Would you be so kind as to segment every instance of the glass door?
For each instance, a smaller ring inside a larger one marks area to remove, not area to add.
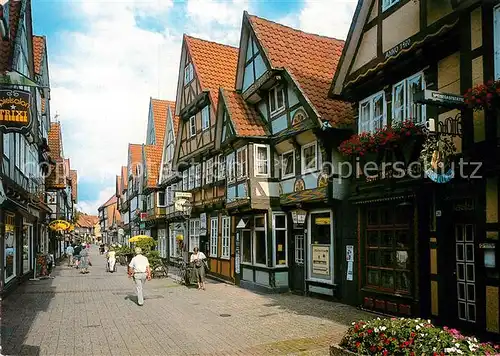
[[[15,217],[14,215],[6,214],[5,219],[5,229],[4,244],[5,248],[4,255],[4,273],[5,283],[7,283],[15,277],[16,273],[16,238]]]

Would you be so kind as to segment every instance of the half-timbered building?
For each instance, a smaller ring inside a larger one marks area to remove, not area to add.
[[[117,177],[116,188],[117,204],[117,208],[120,214],[122,222],[123,235],[122,239],[121,244],[128,244],[128,240],[131,236],[130,237],[129,220],[129,203],[127,197],[128,189],[128,173],[127,166],[122,166],[120,171],[120,175]]]
[[[344,145],[344,153],[361,163],[356,176],[352,180],[351,201],[356,208],[356,221],[352,221],[358,232],[356,239],[347,236],[354,251],[353,276],[345,300],[386,313],[430,317],[465,328],[499,334],[499,309],[498,236],[498,118],[495,112],[480,110],[473,111],[465,107],[462,95],[472,86],[499,78],[500,10],[497,1],[374,0],[359,1],[339,65],[331,89],[331,94],[356,103],[358,135]],[[363,169],[369,161],[375,164],[371,172]],[[402,169],[396,174],[396,161]],[[385,140],[367,142],[383,136]]]
[[[339,221],[341,201],[347,191],[347,184],[340,179],[331,180],[332,164],[340,158],[333,143],[345,134],[343,130],[353,122],[349,104],[328,98],[329,80],[333,75],[344,44],[341,40],[310,34],[245,13],[243,16],[235,88],[238,93],[221,91],[225,106],[220,110],[221,131],[220,142],[226,149],[227,181],[226,207],[236,218],[236,237],[239,254],[237,269],[241,285],[269,290],[292,290],[333,296],[342,279],[337,261],[341,258],[340,225]],[[237,137],[238,144],[229,143]]]
[[[132,236],[139,235],[141,231],[140,228],[140,220],[143,204],[142,186],[143,170],[143,145],[139,144],[129,144],[128,149],[127,180],[126,204],[128,211],[128,235]]]
[[[176,194],[179,197],[179,191],[191,193],[191,213],[188,219],[180,222],[176,227],[183,232],[176,235],[182,238],[185,250],[184,256],[186,259],[194,247],[198,247],[209,257],[210,273],[230,281],[234,281],[234,253],[230,245],[228,254],[222,255],[222,251],[227,251],[227,246],[219,246],[219,242],[230,243],[231,239],[221,239],[223,221],[227,221],[227,215],[223,210],[225,194],[225,186],[222,181],[214,179],[214,171],[218,166],[218,154],[214,151],[215,143],[215,114],[218,103],[218,92],[220,87],[229,89],[233,89],[238,52],[237,48],[203,40],[184,35],[180,63],[175,110],[175,115],[179,116],[179,128],[175,145],[174,160],[180,179]]]

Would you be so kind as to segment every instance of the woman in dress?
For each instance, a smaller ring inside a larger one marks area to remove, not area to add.
[[[79,266],[81,270],[80,273],[85,274],[89,273],[88,269],[89,263],[89,251],[86,247],[85,244],[82,244],[82,249],[80,253],[80,262]]]
[[[193,253],[190,258],[190,262],[193,263],[195,275],[198,283],[198,289],[202,289],[205,290],[205,266],[204,261],[206,258],[205,254],[202,252],[200,252],[198,247],[193,248]]]

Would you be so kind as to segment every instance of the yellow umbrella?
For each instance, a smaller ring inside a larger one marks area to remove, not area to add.
[[[148,239],[152,239],[152,237],[145,235],[136,235],[129,239],[129,243],[130,242],[134,243],[139,241],[141,240]]]
[[[67,230],[70,226],[70,223],[64,220],[54,220],[49,224],[49,228],[55,231]]]

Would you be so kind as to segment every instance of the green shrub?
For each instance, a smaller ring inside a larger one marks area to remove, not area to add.
[[[156,246],[156,242],[154,239],[150,238],[146,239],[142,239],[135,243],[135,247],[140,247],[143,251],[145,255],[148,251],[149,251],[153,250]]]
[[[484,355],[491,356],[500,354],[500,346],[487,343],[480,343],[476,338],[463,336],[460,332],[454,329],[436,327],[428,321],[420,319],[398,318],[384,319],[378,318],[370,321],[362,321],[354,322],[344,336],[340,344],[344,349],[363,355],[411,355],[415,356],[426,355],[438,356],[445,355]]]

